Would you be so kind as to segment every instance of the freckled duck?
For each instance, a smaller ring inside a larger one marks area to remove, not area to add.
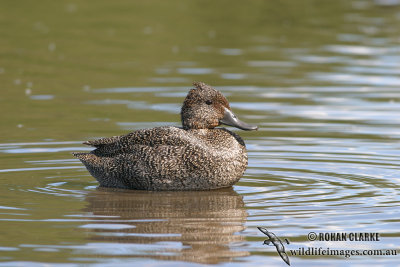
[[[172,127],[168,126],[137,130],[126,135],[106,138],[83,142],[87,145],[97,148],[89,153],[73,153],[86,167],[92,176],[96,178],[101,186],[129,189],[154,190],[206,190],[232,186],[241,178],[247,166],[247,155],[245,145],[240,136],[224,128],[214,128],[222,124],[233,126],[243,130],[257,130],[257,126],[249,125],[239,120],[232,111],[227,100],[221,93],[210,86],[201,82],[194,82],[195,89],[191,89],[185,99],[181,111],[182,127]]]

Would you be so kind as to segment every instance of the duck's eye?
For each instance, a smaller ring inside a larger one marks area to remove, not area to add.
[[[212,101],[208,100],[205,102],[207,105],[211,105],[212,103]]]

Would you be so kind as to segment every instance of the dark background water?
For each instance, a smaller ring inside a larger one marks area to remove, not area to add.
[[[0,160],[0,266],[177,266],[208,264],[222,266],[285,266],[273,247],[261,245],[266,238],[256,227],[263,226],[281,238],[290,240],[285,250],[312,247],[336,249],[396,249],[399,255],[400,103],[400,0],[357,1],[174,1],[119,1],[2,1],[0,5],[0,111],[1,115]],[[133,130],[164,125],[179,125],[179,107],[193,81],[203,81],[214,86],[226,95],[238,116],[249,123],[260,125],[257,132],[236,131],[245,139],[249,154],[249,166],[243,178],[232,189],[203,192],[136,192],[98,189],[97,184],[80,163],[71,156],[70,151],[89,150],[80,143],[86,139],[123,134]],[[400,256],[289,256],[292,266],[363,266],[367,264],[395,266]],[[308,232],[378,232],[381,238],[379,242],[323,242],[307,240]]]

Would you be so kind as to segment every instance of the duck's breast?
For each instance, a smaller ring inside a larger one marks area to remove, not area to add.
[[[228,186],[237,182],[243,174],[247,166],[247,155],[245,145],[242,139],[236,134],[224,128],[217,128],[219,129],[205,130],[194,130],[188,131],[194,136],[191,147],[193,150],[187,160],[193,167],[192,174],[209,179],[210,183]]]

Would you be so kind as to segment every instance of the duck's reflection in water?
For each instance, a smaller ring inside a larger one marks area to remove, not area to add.
[[[105,228],[91,229],[95,234],[90,238],[99,242],[111,242],[141,244],[140,246],[149,246],[148,250],[141,254],[136,252],[131,256],[147,257],[159,259],[186,261],[214,264],[219,262],[232,261],[239,257],[248,256],[248,252],[237,248],[244,240],[244,236],[237,233],[243,230],[247,215],[242,197],[231,188],[208,191],[174,192],[162,192],[138,191],[98,188],[97,190],[89,194],[86,199],[89,204],[85,211],[92,212],[99,224],[104,219]],[[110,223],[110,219],[127,227],[107,227],[106,223]],[[119,218],[110,218],[109,216],[116,216]],[[232,249],[234,242],[236,248]]]

